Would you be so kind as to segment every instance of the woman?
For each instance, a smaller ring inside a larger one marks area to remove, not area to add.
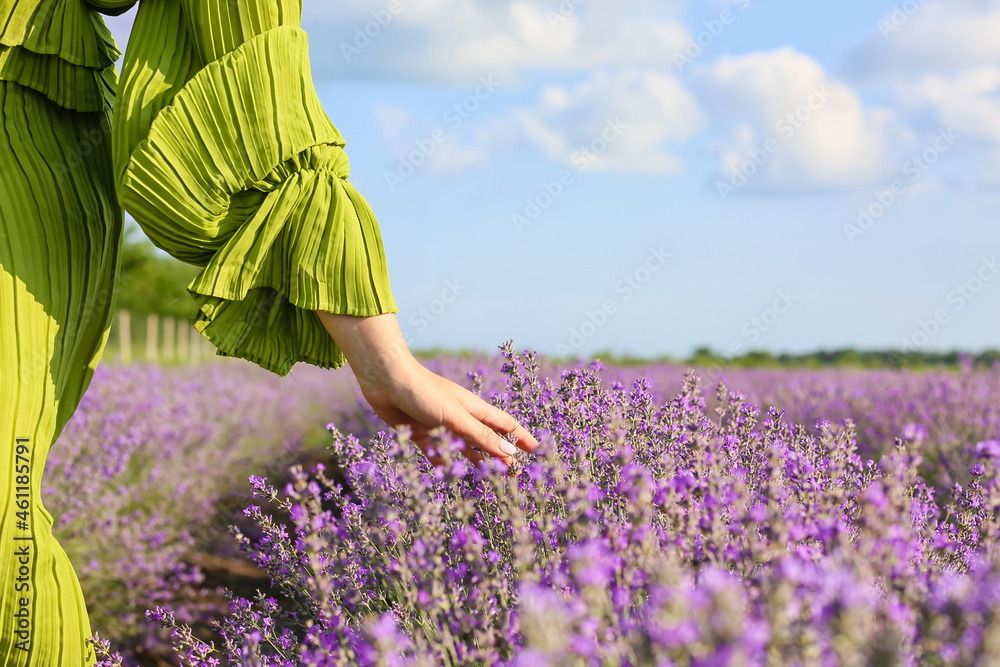
[[[195,325],[224,355],[241,357],[283,376],[299,361],[330,368],[349,363],[374,411],[391,426],[410,426],[416,443],[429,455],[429,430],[442,425],[473,446],[464,453],[475,463],[488,454],[510,465],[516,450],[500,435],[513,433],[520,449],[533,452],[539,443],[510,416],[454,383],[425,370],[408,351],[397,322],[379,229],[370,208],[349,182],[344,140],[325,114],[312,86],[300,0],[144,0],[140,3],[116,98],[115,45],[97,11],[120,14],[134,2],[107,0],[0,0],[0,353],[0,422],[8,469],[3,476],[4,512],[0,519],[2,590],[0,597],[0,665],[59,667],[94,663],[87,612],[72,565],[51,534],[52,519],[40,501],[41,476],[47,452],[78,405],[106,343],[116,297],[123,205],[136,219],[153,242],[177,258],[206,268],[188,287],[199,308]],[[114,104],[113,151],[106,138]]]

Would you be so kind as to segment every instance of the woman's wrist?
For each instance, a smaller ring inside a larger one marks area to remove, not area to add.
[[[514,461],[512,444],[503,434],[515,433],[518,448],[531,453],[540,445],[512,416],[463,387],[424,368],[408,350],[394,314],[360,317],[340,315],[317,311],[324,325],[345,355],[361,387],[363,395],[377,416],[392,428],[408,427],[419,448],[435,466],[443,463],[430,432],[442,426],[464,441],[463,455],[476,466],[488,457],[500,459],[510,468]]]
[[[419,364],[408,348],[394,313],[365,317],[335,314],[324,311],[317,311],[324,326],[340,347],[365,394],[387,389],[390,383],[414,371]]]

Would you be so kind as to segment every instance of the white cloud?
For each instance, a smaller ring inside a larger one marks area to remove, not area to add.
[[[922,76],[932,72],[952,72],[966,68],[1000,63],[1000,0],[929,0],[908,13],[905,9],[912,3],[902,3],[881,18],[871,37],[854,46],[846,52],[843,63],[846,73],[859,78],[892,81]]]
[[[936,75],[927,76],[914,83],[898,85],[899,96],[904,106],[916,112],[929,110],[940,125],[951,129],[958,134],[966,150],[983,158],[985,163],[979,173],[982,178],[994,184],[1000,183],[1000,67],[984,66],[970,69],[950,76]]]
[[[570,163],[581,158],[579,152],[588,151],[588,167],[632,173],[674,173],[683,170],[683,164],[664,149],[664,144],[684,141],[702,126],[702,115],[695,97],[674,77],[648,70],[626,69],[613,72],[599,71],[590,79],[571,88],[550,85],[542,89],[537,104],[531,107],[514,109],[513,114],[525,136],[553,161]]]
[[[612,2],[586,1],[565,15],[559,13],[560,4],[551,0],[314,0],[303,0],[303,26],[309,34],[314,78],[380,78],[411,81],[415,80],[464,85],[488,74],[514,81],[530,70],[583,71],[607,65],[673,68],[673,54],[686,46],[690,35],[678,17],[683,0],[616,0]],[[120,17],[108,17],[108,22],[123,50],[129,36],[135,9]]]
[[[899,5],[881,19],[872,36],[848,50],[843,62],[843,71],[861,81],[885,83],[896,96],[900,110],[930,132],[930,127],[953,128],[962,138],[963,151],[968,155],[983,158],[985,166],[979,175],[992,182],[1000,182],[1000,38],[1000,0],[930,0],[919,4],[919,8],[908,13],[906,4]],[[964,141],[968,137],[977,141]]]
[[[938,75],[927,76],[912,84],[900,86],[900,96],[905,105],[912,107],[928,106],[933,108],[945,124],[952,125],[961,131],[1000,143],[1000,67],[980,67],[969,69],[949,77]]]
[[[893,111],[886,109],[866,109],[858,95],[847,85],[831,79],[817,62],[789,47],[773,51],[721,57],[714,65],[698,69],[704,101],[721,121],[727,120],[736,125],[723,151],[721,170],[727,176],[742,169],[753,189],[775,190],[814,189],[856,186],[877,181],[899,166],[900,161],[893,157],[909,137],[907,131],[899,126]],[[758,157],[756,167],[747,164],[754,154]]]
[[[586,2],[564,15],[558,13],[559,4],[546,0],[400,0],[403,8],[384,27],[377,22],[378,12],[389,6],[388,0],[355,0],[333,3],[305,0],[303,23],[310,35],[324,35],[323,41],[311,40],[315,76],[383,78],[434,81],[455,84],[470,82],[488,74],[515,81],[529,70],[580,71],[606,65],[672,67],[672,54],[686,44],[688,33],[675,14],[679,1],[621,0],[612,3]]]

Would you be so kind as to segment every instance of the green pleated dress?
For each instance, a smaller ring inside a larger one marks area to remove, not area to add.
[[[113,63],[120,55],[101,18],[83,0],[0,0],[0,453],[0,625],[0,664],[8,667],[90,665],[95,662],[92,648],[84,640],[91,632],[82,591],[72,564],[52,534],[53,518],[43,505],[40,490],[47,454],[86,391],[106,342],[115,302],[123,219],[115,192],[110,127],[116,75]]]
[[[245,358],[284,377],[300,360],[325,368],[341,367],[346,360],[314,311],[364,316],[399,312],[391,292],[380,228],[368,204],[350,182],[344,139],[325,113],[317,97],[310,70],[307,35],[301,28],[301,0],[142,0],[122,68],[122,82],[114,113],[115,173],[120,201],[156,245],[178,259],[205,267],[188,288],[199,306],[195,327],[217,347],[219,355]]]
[[[114,63],[120,54],[99,13],[124,12],[132,0],[0,0],[0,439],[0,505],[0,665],[59,667],[94,664],[86,606],[72,565],[51,533],[53,518],[42,505],[40,490],[46,456],[88,387],[106,343],[116,303],[123,205],[156,245],[182,261],[204,267],[188,288],[198,307],[193,323],[224,355],[244,358],[284,377],[298,361],[333,369],[347,362],[314,310],[362,316],[399,312],[391,293],[380,231],[367,201],[351,186],[344,140],[320,106],[311,78],[306,35],[300,27],[302,0],[141,0],[119,85]]]

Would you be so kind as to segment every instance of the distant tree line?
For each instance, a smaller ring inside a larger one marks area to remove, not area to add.
[[[174,259],[159,251],[133,222],[126,225],[122,253],[122,261],[118,297],[118,309],[130,311],[134,315],[155,315],[184,320],[192,319],[196,311],[196,304],[185,288],[201,269]]]
[[[683,359],[666,356],[647,358],[601,352],[591,355],[606,363],[625,366],[659,362],[666,362],[704,367],[716,365],[743,368],[763,367],[814,368],[897,368],[958,367],[964,360],[978,367],[988,367],[1000,362],[1000,349],[980,353],[917,351],[840,349],[802,354],[774,353],[767,351],[753,351],[731,358],[715,352],[708,347],[700,347],[690,357]],[[201,269],[176,260],[157,250],[135,223],[128,223],[125,231],[118,308],[139,316],[154,314],[161,317],[188,320],[195,315],[195,304],[185,288]],[[471,357],[478,357],[480,353],[470,350],[435,349],[419,351],[419,356],[425,357],[445,355]]]
[[[708,347],[700,347],[690,357],[681,359],[668,356],[652,358],[642,358],[628,355],[619,356],[609,353],[597,353],[592,356],[608,363],[627,366],[658,362],[674,363],[700,367],[720,365],[724,367],[745,368],[767,367],[772,368],[905,368],[916,369],[934,367],[958,367],[964,362],[976,367],[990,367],[1000,362],[1000,349],[994,349],[979,353],[970,353],[959,351],[947,351],[858,350],[853,348],[819,351],[801,354],[775,353],[760,350],[748,352],[736,357],[729,357],[715,352]]]
[[[753,351],[727,361],[729,365],[743,367],[794,367],[817,368],[843,367],[866,368],[882,368],[947,366],[956,367],[965,362],[974,366],[987,367],[1000,362],[1000,349],[989,350],[981,353],[969,353],[956,350],[944,352],[938,351],[861,350],[848,348],[828,351],[824,350],[802,354],[776,354],[766,351]],[[700,348],[687,362],[698,365],[713,359],[716,363],[721,359],[707,348]]]

